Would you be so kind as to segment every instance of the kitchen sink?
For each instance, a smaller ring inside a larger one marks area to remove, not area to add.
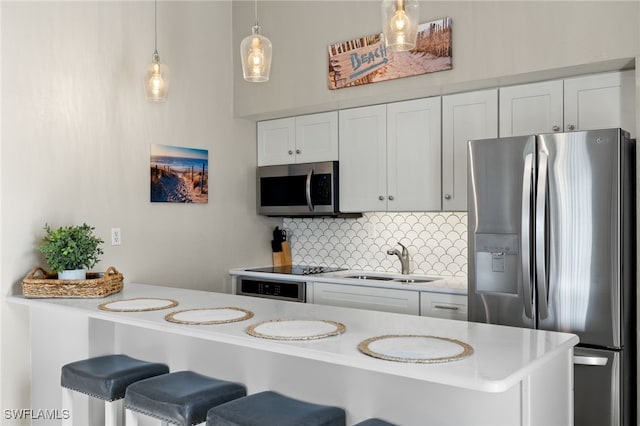
[[[394,279],[394,281],[403,283],[412,284],[425,283],[435,281],[432,279],[423,279],[407,278],[404,278],[400,279]]]
[[[352,276],[347,276],[344,278],[349,278],[365,280],[376,280],[389,281],[394,279],[391,277],[379,276],[359,275],[350,275]]]
[[[425,278],[399,278],[391,276],[371,275],[361,274],[356,275],[352,275],[346,276],[344,278],[358,279],[363,280],[371,280],[390,281],[409,284],[414,284],[425,283],[434,281],[433,279]]]

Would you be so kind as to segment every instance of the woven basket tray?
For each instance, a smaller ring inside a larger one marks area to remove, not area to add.
[[[22,281],[22,288],[24,297],[31,298],[98,298],[107,296],[121,291],[123,284],[123,275],[113,267],[109,267],[105,273],[88,272],[85,280],[59,280],[56,273],[50,273],[39,267],[37,267],[30,272]]]

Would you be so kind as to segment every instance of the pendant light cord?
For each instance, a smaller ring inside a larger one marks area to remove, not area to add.
[[[257,4],[257,0],[255,0],[254,5],[254,10],[255,22],[255,26],[259,26],[258,17],[258,11]]]
[[[154,0],[154,50],[157,55],[157,0]]]

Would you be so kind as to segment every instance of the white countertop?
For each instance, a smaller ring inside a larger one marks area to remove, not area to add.
[[[308,304],[142,284],[127,283],[122,292],[102,299],[28,299],[21,296],[8,296],[7,301],[33,308],[62,310],[101,320],[225,343],[356,368],[484,392],[502,392],[512,387],[560,353],[569,350],[579,342],[577,336],[570,334],[414,316]],[[456,339],[473,346],[473,355],[461,360],[435,364],[419,364],[389,361],[369,357],[358,350],[358,343],[378,335],[418,334]],[[317,340],[295,341],[279,341],[250,336],[245,332],[248,326],[274,319],[297,319],[328,320],[343,323],[347,330],[342,334]],[[239,322],[211,325],[188,325],[169,322],[164,319],[165,315],[180,310],[216,307],[236,307],[254,312],[253,318]],[[137,312],[115,312],[100,310],[98,306],[106,302],[132,298],[167,298],[179,302],[178,306],[164,310]]]
[[[250,271],[246,269],[255,269],[253,268],[236,268],[229,271],[231,275],[239,275],[264,279],[272,279],[286,281],[298,281],[311,282],[318,281],[339,284],[385,288],[426,292],[445,293],[467,295],[467,281],[466,277],[448,277],[413,274],[406,275],[389,273],[358,270],[347,270],[332,272],[321,273],[310,275],[297,275]],[[392,280],[384,280],[349,278],[348,277],[357,275],[378,276],[386,276],[398,279],[433,280],[428,282],[405,283]]]

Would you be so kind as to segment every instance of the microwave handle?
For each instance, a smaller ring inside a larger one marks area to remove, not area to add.
[[[313,211],[314,209],[311,198],[311,180],[313,173],[313,169],[310,169],[307,175],[306,180],[306,185],[305,192],[307,204],[309,208],[309,211]]]

